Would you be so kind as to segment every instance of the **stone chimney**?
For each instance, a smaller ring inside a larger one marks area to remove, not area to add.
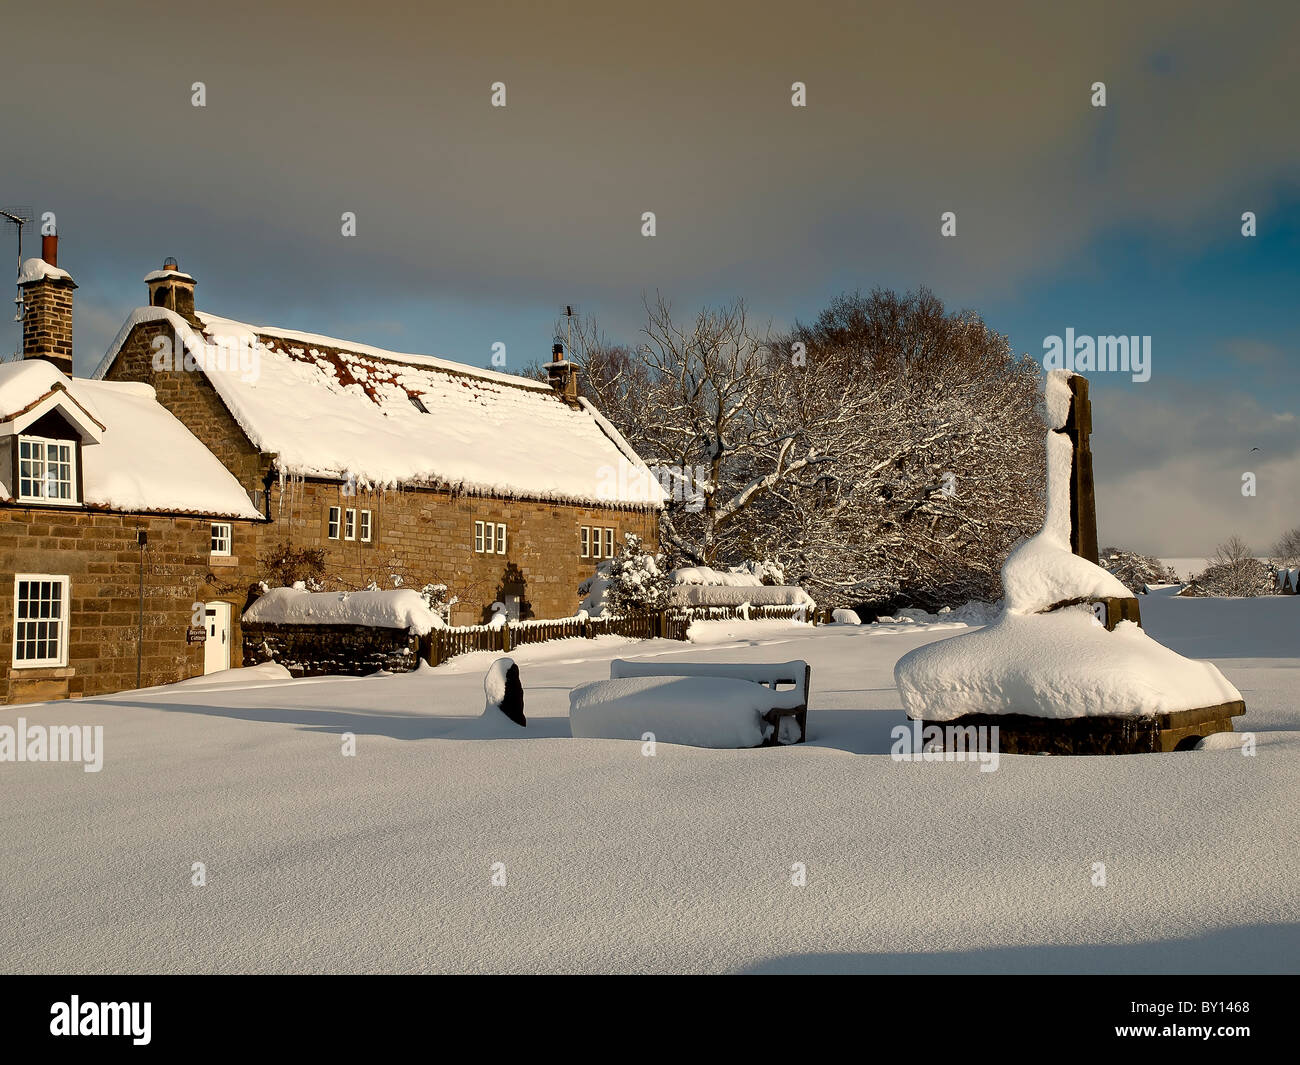
[[[576,366],[565,358],[563,343],[557,342],[553,345],[552,360],[544,366],[548,374],[548,382],[567,402],[576,405],[578,397],[577,379],[578,371]]]
[[[201,324],[195,313],[195,278],[180,270],[177,260],[169,256],[164,261],[161,269],[150,272],[144,278],[149,290],[149,302],[151,306],[163,307],[179,314],[192,325],[197,327]]]
[[[42,257],[26,259],[20,270],[19,283],[23,296],[23,359],[45,359],[70,377],[73,369],[72,294],[77,286],[70,275],[57,267],[57,235],[44,235],[42,242]]]

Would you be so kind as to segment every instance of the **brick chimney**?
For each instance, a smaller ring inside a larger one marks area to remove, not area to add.
[[[553,346],[551,361],[545,365],[548,375],[548,382],[567,402],[576,405],[578,397],[577,377],[578,373],[577,367],[565,358],[563,344],[557,341]]]
[[[195,300],[194,293],[196,282],[192,276],[180,270],[177,260],[169,256],[164,261],[161,269],[150,272],[144,278],[149,290],[149,302],[151,306],[163,307],[179,314],[197,328],[201,324],[195,313]]]
[[[57,235],[44,235],[42,242],[42,257],[25,260],[20,270],[19,283],[23,296],[23,359],[43,359],[51,363],[68,376],[72,376],[73,360],[72,310],[73,292],[77,286],[70,275],[57,267]]]

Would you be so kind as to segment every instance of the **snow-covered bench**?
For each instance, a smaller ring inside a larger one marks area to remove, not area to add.
[[[811,668],[805,661],[770,664],[734,664],[613,660],[610,680],[584,685],[571,692],[570,724],[573,736],[640,739],[649,731],[660,741],[714,747],[770,746],[804,741]],[[792,685],[787,690],[778,690],[781,684]]]

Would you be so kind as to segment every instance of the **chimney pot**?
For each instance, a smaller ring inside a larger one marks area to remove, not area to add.
[[[42,258],[49,266],[57,266],[57,256],[58,238],[56,234],[48,234],[42,236]]]

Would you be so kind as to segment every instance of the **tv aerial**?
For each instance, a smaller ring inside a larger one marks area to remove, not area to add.
[[[580,308],[575,305],[565,305],[563,310],[561,316],[565,321],[566,328],[565,359],[569,358],[572,351],[572,328],[574,319],[580,315]],[[559,340],[558,335],[555,339]]]
[[[35,215],[32,206],[0,206],[0,219],[15,227],[17,234],[17,262],[16,279],[21,274],[22,262],[22,246],[23,226],[33,221]],[[22,320],[23,314],[23,301],[21,288],[16,281],[15,312],[13,321],[19,324]]]

